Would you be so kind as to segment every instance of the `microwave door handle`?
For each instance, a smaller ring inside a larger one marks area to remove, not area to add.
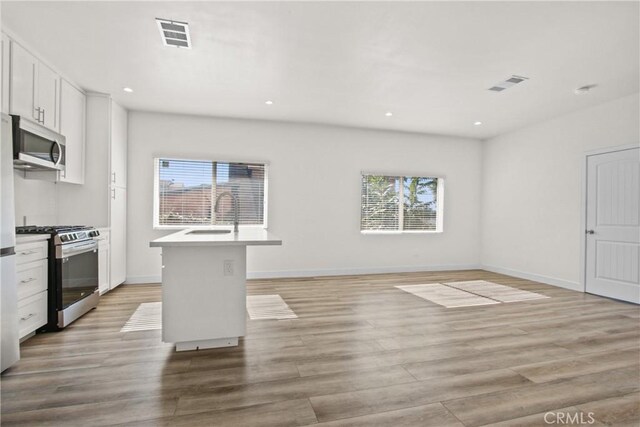
[[[54,145],[51,146],[50,154],[51,162],[52,162],[57,166],[60,162],[62,159],[62,151],[61,144],[56,140],[54,140]],[[58,158],[56,161],[53,156],[54,148],[55,147],[57,147],[58,154]]]

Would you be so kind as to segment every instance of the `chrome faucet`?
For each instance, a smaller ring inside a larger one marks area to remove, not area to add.
[[[239,207],[238,198],[232,193],[227,191],[220,194],[216,199],[215,205],[214,209],[215,213],[219,213],[219,203],[222,197],[226,195],[230,196],[233,200],[234,220],[234,233],[238,233],[239,219]]]

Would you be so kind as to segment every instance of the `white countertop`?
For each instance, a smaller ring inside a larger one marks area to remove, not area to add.
[[[255,228],[246,229],[240,228],[239,233],[215,234],[187,234],[195,229],[190,229],[182,230],[155,240],[150,242],[150,247],[175,246],[231,246],[254,245],[281,245],[283,241],[272,234],[263,229]]]
[[[20,244],[27,243],[31,242],[44,241],[48,240],[51,236],[50,234],[19,234],[21,235],[16,235],[16,244]]]

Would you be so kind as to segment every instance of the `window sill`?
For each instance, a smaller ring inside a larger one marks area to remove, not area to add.
[[[233,225],[228,225],[220,226],[222,225],[208,226],[195,226],[184,225],[166,226],[162,226],[154,225],[152,230],[167,230],[178,231],[188,229],[201,229],[224,230],[233,230]],[[253,225],[239,225],[239,229],[262,229],[267,230],[267,226]]]
[[[390,231],[384,230],[362,230],[359,232],[363,235],[400,235],[423,234],[439,234],[443,232],[442,230],[412,230],[394,231],[388,230]]]

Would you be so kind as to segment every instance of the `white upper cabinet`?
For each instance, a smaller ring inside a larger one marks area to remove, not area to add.
[[[41,116],[42,118],[41,123],[46,127],[53,130],[59,130],[58,105],[60,86],[60,79],[58,75],[47,66],[40,62],[38,65],[38,82],[37,86],[38,92],[38,106],[42,112]]]
[[[127,188],[127,111],[117,104],[112,103],[111,138],[111,185],[116,187]]]
[[[12,41],[11,46],[10,109],[10,113],[35,121],[55,131],[59,131],[59,124],[57,107],[58,103],[60,79],[56,73],[17,43]]]
[[[85,146],[86,98],[84,93],[77,89],[65,80],[61,78],[60,110],[60,133],[66,137],[66,151],[65,155],[66,164],[65,169],[60,176],[60,181],[75,184],[84,184]]]
[[[1,97],[1,112],[8,114],[9,112],[9,86],[10,64],[10,41],[8,37],[2,32],[1,45],[2,70],[1,79],[1,88],[2,92]]]
[[[18,44],[12,42],[11,53],[10,110],[12,114],[18,115],[39,122],[41,116],[36,109],[35,81],[37,80],[37,59]]]

